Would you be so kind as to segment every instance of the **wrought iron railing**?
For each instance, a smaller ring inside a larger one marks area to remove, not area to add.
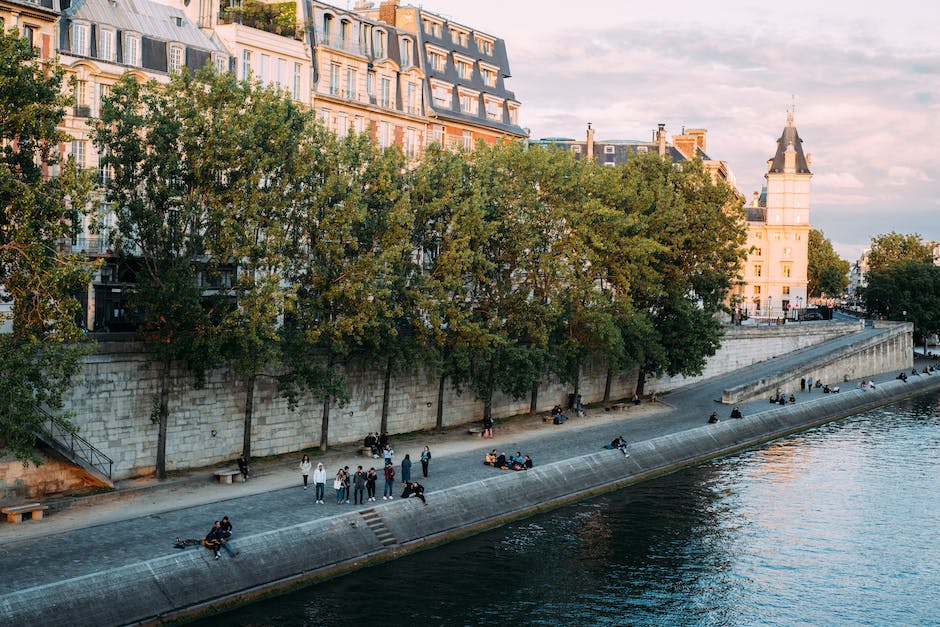
[[[42,408],[38,408],[45,418],[41,428],[43,435],[50,439],[55,446],[74,460],[89,466],[111,480],[112,474],[113,460],[106,455],[69,427],[61,420]]]

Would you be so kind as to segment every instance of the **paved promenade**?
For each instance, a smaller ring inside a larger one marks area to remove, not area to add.
[[[239,548],[239,536],[254,535],[318,518],[347,513],[357,505],[336,506],[331,481],[340,465],[381,468],[382,460],[361,457],[349,446],[312,459],[313,465],[322,460],[327,470],[327,493],[324,505],[315,504],[313,486],[304,491],[296,460],[254,464],[252,480],[245,484],[219,485],[209,481],[210,471],[203,470],[163,482],[141,480],[120,484],[116,493],[90,498],[51,513],[44,521],[0,525],[0,595],[171,554],[175,537],[199,538],[206,534],[213,521],[227,514],[234,524],[233,548]],[[529,454],[537,466],[596,452],[618,434],[634,443],[703,425],[713,409],[725,420],[730,408],[716,402],[725,388],[768,376],[858,340],[875,331],[869,329],[754,366],[742,371],[685,387],[661,397],[658,404],[627,405],[623,411],[589,410],[585,418],[573,418],[563,425],[544,424],[540,418],[523,418],[497,423],[495,440],[469,436],[465,427],[442,434],[394,440],[396,471],[407,452],[413,461],[412,477],[425,485],[430,508],[435,506],[435,492],[504,472],[481,465],[484,452],[493,448],[509,454],[518,450]],[[424,445],[429,445],[433,454],[429,479],[422,478],[419,454]],[[746,417],[772,408],[765,400],[740,405]],[[825,395],[818,391],[796,394],[799,405],[821,401]],[[836,382],[845,393],[856,393],[853,382]],[[895,371],[874,379],[881,382],[895,379]]]

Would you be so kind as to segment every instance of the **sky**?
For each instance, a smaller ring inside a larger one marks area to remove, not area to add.
[[[760,188],[790,107],[806,153],[812,155],[811,225],[823,232],[843,258],[854,262],[875,236],[893,231],[920,234],[925,240],[940,240],[940,36],[940,4],[930,0],[856,1],[836,0],[791,0],[784,2],[740,0],[643,0],[427,0],[405,1],[506,41],[511,75],[506,84],[521,104],[520,123],[535,137],[584,138],[588,121],[595,127],[597,139],[650,139],[658,123],[665,123],[670,137],[685,128],[707,128],[707,154],[728,163],[740,191],[748,198]]]

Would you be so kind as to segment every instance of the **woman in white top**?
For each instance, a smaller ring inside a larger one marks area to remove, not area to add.
[[[318,463],[317,467],[313,474],[313,479],[315,486],[315,492],[316,503],[323,504],[326,477],[326,473],[322,463]]]
[[[304,489],[306,490],[308,485],[308,476],[311,470],[312,465],[309,459],[308,455],[304,455],[300,463],[299,467],[302,474],[303,478]]]

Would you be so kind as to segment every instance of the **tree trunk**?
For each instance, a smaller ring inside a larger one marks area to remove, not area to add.
[[[609,403],[612,383],[612,378],[613,374],[612,369],[608,368],[606,375],[605,389],[604,394],[603,400],[604,404]]]
[[[331,393],[327,392],[323,404],[321,424],[321,435],[319,448],[321,453],[327,452],[328,448],[329,419],[330,415],[330,408],[332,397]],[[334,357],[332,351],[330,351],[327,361],[329,377],[332,377],[332,372],[334,361]]]
[[[494,367],[491,359],[489,366],[487,377],[484,400],[484,420],[488,419],[492,417],[492,406]]]
[[[390,383],[392,367],[392,362],[391,357],[387,357],[384,381],[383,400],[382,407],[380,429],[380,433],[385,433],[388,429],[388,415],[390,395]]]
[[[637,380],[636,387],[636,393],[638,397],[642,397],[644,393],[645,381],[646,373],[641,366],[638,370]]]
[[[243,448],[242,452],[246,459],[250,459],[251,455],[251,438],[253,411],[253,400],[256,378],[256,374],[253,374],[246,378],[246,397],[244,415],[243,438]]]
[[[530,399],[530,408],[529,410],[530,416],[535,416],[537,412],[538,406],[538,395],[539,387],[537,383],[533,388],[531,392]]]
[[[168,408],[170,379],[171,359],[164,359],[161,377],[161,385],[159,409],[158,422],[158,438],[156,458],[156,469],[157,478],[161,480],[166,479],[166,451],[167,439],[168,417],[169,413]]]
[[[446,376],[446,374],[442,374],[439,378],[439,385],[437,403],[437,408],[436,429],[437,433],[443,433],[443,407]]]

